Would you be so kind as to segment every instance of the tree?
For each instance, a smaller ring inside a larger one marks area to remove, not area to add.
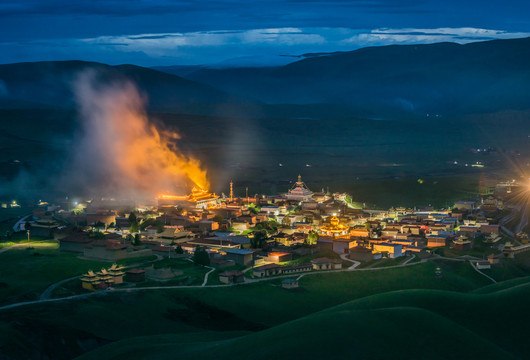
[[[291,220],[289,216],[285,216],[282,220],[282,225],[291,227]]]
[[[317,232],[313,230],[311,230],[308,234],[307,238],[306,239],[306,244],[311,246],[316,244],[319,237]]]
[[[210,264],[210,260],[209,255],[206,251],[201,249],[198,245],[195,249],[192,259],[196,264],[200,265],[207,266]]]
[[[258,214],[260,210],[254,203],[252,203],[247,206],[247,207],[250,212],[254,214]]]
[[[184,254],[184,252],[181,246],[182,245],[178,245],[175,251],[177,255],[178,254]]]
[[[129,232],[131,233],[135,233],[139,231],[139,226],[137,218],[133,211],[131,212],[128,218],[130,225]]]
[[[97,231],[93,231],[89,232],[89,237],[94,238],[100,240],[104,240],[106,239],[105,234],[101,232],[96,230]]]
[[[253,248],[263,248],[265,245],[268,238],[267,233],[265,230],[263,230],[253,232],[253,236],[250,240],[252,249]]]
[[[268,220],[270,221],[266,221],[258,223],[253,229],[255,230],[253,231],[265,230],[269,236],[270,235],[273,234],[277,232],[278,224],[277,222],[273,220]]]
[[[137,246],[141,245],[140,235],[139,234],[135,234],[134,238],[133,239],[133,245]]]
[[[212,219],[212,220],[216,222],[220,225],[222,224],[224,219],[223,218],[220,214],[215,215]]]
[[[139,231],[138,224],[136,221],[134,222],[132,222],[130,227],[129,230],[130,233],[137,233]]]
[[[137,218],[134,212],[131,212],[128,218],[128,219],[130,223],[137,222]]]
[[[99,229],[105,229],[106,226],[105,223],[101,222],[102,221],[98,221],[94,224],[94,228],[99,231],[101,230]]]

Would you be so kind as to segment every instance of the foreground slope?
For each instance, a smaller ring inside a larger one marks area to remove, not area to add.
[[[212,359],[276,359],[308,358],[367,359],[395,358],[400,359],[454,359],[467,358],[502,359],[524,358],[530,349],[525,339],[527,316],[525,301],[530,294],[530,285],[526,284],[487,294],[468,294],[431,290],[406,290],[371,296],[354,301],[259,332],[228,339],[213,339],[199,335],[193,338],[176,335],[163,335],[130,339],[107,345],[84,355],[78,359]]]

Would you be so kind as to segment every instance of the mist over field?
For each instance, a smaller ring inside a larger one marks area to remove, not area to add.
[[[38,197],[34,188],[56,195],[120,192],[124,195],[169,191],[186,192],[195,184],[210,184],[213,191],[227,193],[230,179],[236,183],[236,192],[271,193],[285,191],[299,173],[316,190],[329,187],[335,191],[351,191],[363,201],[381,206],[414,202],[404,195],[412,183],[426,204],[437,201],[439,178],[462,176],[475,178],[458,197],[478,187],[480,178],[495,176],[504,169],[513,170],[513,163],[526,168],[525,157],[529,134],[528,107],[529,39],[525,38],[471,43],[466,45],[444,43],[438,44],[376,47],[309,57],[283,66],[243,68],[176,67],[149,69],[131,65],[112,66],[82,61],[48,62],[0,65],[1,84],[0,111],[4,149],[0,172],[4,176],[3,193]],[[167,154],[180,170],[168,170],[157,153]],[[373,181],[388,182],[380,191],[374,192],[369,184]],[[156,139],[151,145],[140,142],[141,138]],[[461,182],[447,179],[447,187]],[[92,74],[79,81],[79,74]],[[420,184],[417,179],[434,178]]]

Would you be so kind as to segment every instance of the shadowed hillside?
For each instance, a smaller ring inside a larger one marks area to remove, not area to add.
[[[251,354],[253,359],[325,358],[331,354],[338,359],[380,359],[384,358],[407,359],[455,359],[459,358],[510,359],[525,357],[529,348],[525,338],[525,318],[518,315],[525,313],[524,299],[530,294],[530,286],[520,286],[484,295],[467,294],[427,290],[407,290],[376,295],[364,298],[259,332],[225,340],[199,336],[195,338],[167,335],[129,339],[104,346],[78,359],[172,359],[176,357],[183,359],[245,359]]]
[[[530,102],[530,38],[488,41],[461,45],[454,43],[440,43],[424,45],[400,45],[363,48],[355,51],[310,57],[278,68],[216,69],[201,68],[186,74],[187,78],[204,82],[235,93],[255,96],[263,101],[272,103],[311,104],[315,103],[344,104],[353,107],[358,112],[363,111],[371,113],[375,116],[396,117],[396,113],[434,114],[439,113],[445,115],[475,112],[489,112],[507,109],[528,109]]]
[[[0,77],[2,88],[0,95],[0,106],[7,107],[30,108],[50,106],[71,108],[75,106],[75,99],[72,88],[77,76],[81,73],[90,70],[95,70],[98,81],[110,83],[117,80],[128,79],[134,81],[147,97],[151,108],[164,108],[194,104],[244,103],[247,101],[211,87],[173,75],[133,65],[110,66],[105,64],[81,61],[57,61],[53,62],[18,63],[14,64],[0,65]]]

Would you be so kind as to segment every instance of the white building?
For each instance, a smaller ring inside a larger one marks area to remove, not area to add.
[[[299,174],[298,179],[298,180],[295,184],[288,192],[286,195],[287,200],[303,201],[307,201],[312,198],[313,194],[313,193],[305,184],[301,179],[301,177]]]

